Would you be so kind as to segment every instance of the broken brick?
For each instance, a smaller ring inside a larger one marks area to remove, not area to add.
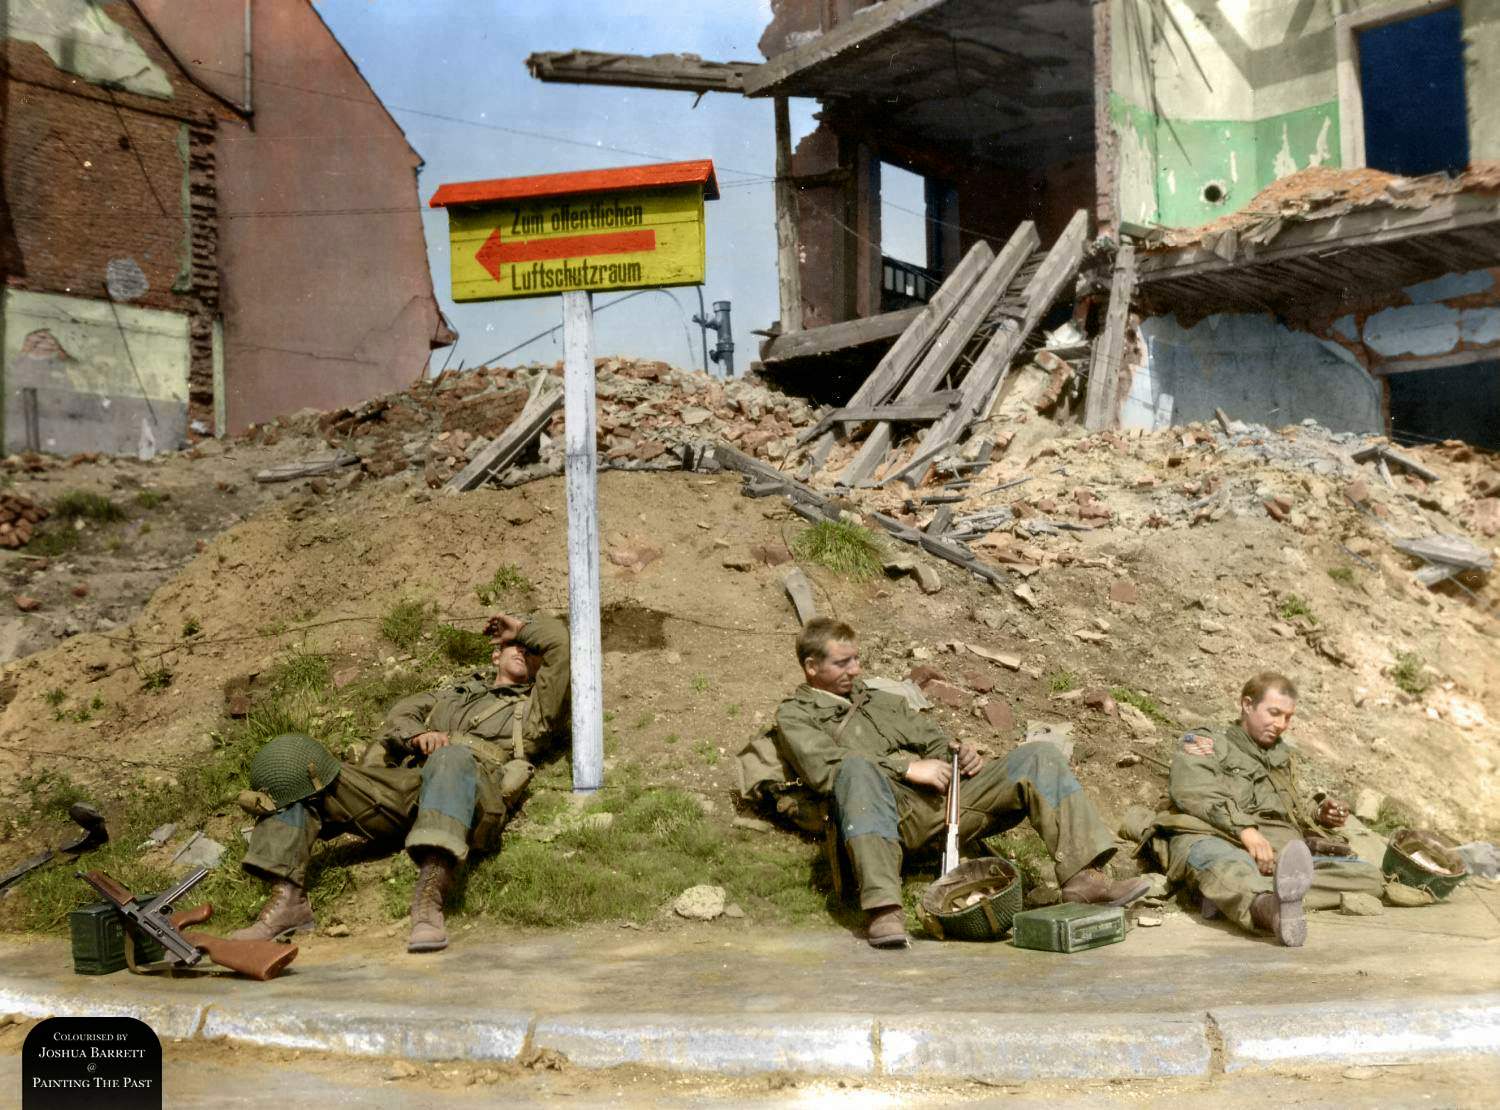
[[[964,672],[964,681],[969,688],[979,693],[988,693],[994,689],[995,684],[992,678],[982,672],[971,670]]]
[[[926,684],[943,677],[943,672],[936,668],[925,664],[921,664],[912,668],[906,677],[920,688],[925,688]]]
[[[1111,584],[1108,595],[1111,602],[1124,605],[1135,605],[1139,599],[1139,591],[1137,586],[1131,579],[1119,579]]]
[[[969,696],[964,690],[941,679],[934,679],[922,686],[924,694],[943,704],[956,709],[964,708],[969,703]]]
[[[28,595],[15,595],[13,601],[16,608],[22,612],[33,612],[40,608],[41,604],[39,600]]]
[[[983,718],[995,731],[1003,733],[1008,732],[1014,727],[1014,719],[1012,711],[1008,703],[1002,700],[988,701],[980,707],[980,713]]]

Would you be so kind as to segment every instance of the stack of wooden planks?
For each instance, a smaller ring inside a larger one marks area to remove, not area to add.
[[[934,460],[954,446],[976,421],[984,418],[1001,390],[1012,363],[1055,302],[1071,285],[1084,259],[1088,225],[1087,213],[1079,210],[1050,249],[1043,250],[1034,224],[1022,223],[997,255],[983,240],[971,249],[844,407],[831,411],[803,437],[807,456],[799,476],[806,480],[821,470],[839,433],[852,437],[865,428],[862,446],[835,479],[838,486],[853,488],[897,479],[919,481]],[[903,461],[890,458],[898,426],[928,425],[914,453]]]

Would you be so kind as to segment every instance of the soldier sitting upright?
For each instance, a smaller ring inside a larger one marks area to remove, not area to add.
[[[242,867],[275,885],[256,923],[231,935],[238,939],[269,939],[314,928],[313,913],[304,884],[314,842],[347,833],[386,843],[401,839],[420,871],[412,896],[409,952],[436,951],[448,945],[442,906],[457,867],[473,849],[493,850],[529,784],[534,759],[555,749],[569,735],[569,635],[560,620],[539,616],[526,621],[500,614],[485,628],[493,642],[493,678],[478,672],[464,682],[404,698],[388,711],[383,732],[358,765],[337,760],[317,742],[302,734],[284,734],[267,743],[251,762],[250,785],[271,800],[254,829]]]
[[[1285,946],[1301,946],[1305,940],[1304,899],[1310,908],[1337,907],[1343,891],[1381,896],[1385,884],[1379,867],[1360,860],[1336,832],[1347,820],[1349,806],[1331,797],[1315,803],[1301,789],[1295,752],[1282,737],[1295,714],[1297,691],[1289,677],[1265,671],[1247,680],[1241,692],[1238,721],[1221,727],[1197,729],[1185,735],[1172,761],[1169,785],[1170,809],[1157,815],[1146,844],[1174,882],[1186,882],[1203,897],[1206,913],[1221,912],[1243,929],[1272,934]]]
[[[869,943],[878,948],[907,947],[900,876],[904,850],[915,851],[942,835],[950,767],[950,740],[937,725],[913,710],[901,696],[870,689],[863,683],[854,630],[845,623],[818,617],[805,626],[795,645],[806,682],[778,707],[779,744],[805,786],[830,798],[858,881]],[[1144,880],[1112,880],[1100,869],[1116,851],[1115,839],[1101,821],[1058,748],[1043,742],[1022,744],[1002,758],[989,762],[968,742],[959,745],[961,833],[964,839],[1000,832],[1028,817],[1052,856],[1065,901],[1124,905],[1143,895],[1149,887]]]

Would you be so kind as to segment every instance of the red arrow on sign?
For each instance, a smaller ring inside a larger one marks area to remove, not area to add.
[[[656,250],[655,229],[647,229],[541,239],[521,240],[503,243],[500,230],[496,227],[474,257],[496,281],[501,281],[502,264]]]

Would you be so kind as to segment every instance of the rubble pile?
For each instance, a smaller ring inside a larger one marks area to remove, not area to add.
[[[244,437],[260,443],[273,443],[285,432],[320,435],[327,443],[356,453],[363,477],[382,478],[420,468],[429,487],[439,488],[484,450],[520,413],[540,375],[562,375],[561,363],[552,366],[486,367],[451,373],[357,406],[326,413],[306,413],[248,430]],[[765,459],[778,460],[789,454],[798,431],[813,422],[812,410],[805,402],[748,379],[720,381],[658,361],[602,357],[596,361],[597,445],[602,466],[628,468],[649,466],[677,446],[719,438]],[[562,471],[563,416],[560,411],[548,424],[531,455],[499,478],[506,486]]]
[[[49,516],[48,510],[26,497],[14,494],[0,495],[0,547],[14,549],[23,546],[30,541],[35,525]]]

